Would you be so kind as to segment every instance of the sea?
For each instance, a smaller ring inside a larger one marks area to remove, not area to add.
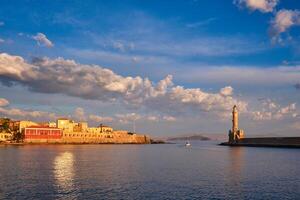
[[[263,199],[300,199],[300,149],[251,147],[235,147],[219,146],[217,141],[191,141],[191,147],[185,147],[184,141],[173,144],[131,145],[48,145],[0,146],[0,199],[109,199],[135,199],[139,200],[148,199]]]

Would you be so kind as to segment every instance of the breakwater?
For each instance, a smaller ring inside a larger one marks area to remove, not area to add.
[[[244,146],[263,147],[279,147],[296,148],[300,148],[300,137],[264,137],[260,138],[242,138],[232,143],[230,142],[225,142],[220,144],[220,145],[231,146]]]

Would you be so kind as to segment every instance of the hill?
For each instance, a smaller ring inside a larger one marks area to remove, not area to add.
[[[211,138],[201,135],[197,134],[193,135],[187,136],[180,136],[170,137],[165,140],[169,141],[188,140],[199,140],[204,141],[211,140]]]

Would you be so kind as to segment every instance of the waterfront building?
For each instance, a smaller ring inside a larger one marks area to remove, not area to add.
[[[31,121],[27,121],[23,120],[25,121],[18,121],[19,130],[20,132],[24,132],[24,129],[31,126],[38,126],[39,124],[35,122]]]
[[[145,135],[139,134],[131,133],[127,131],[115,131],[112,127],[101,124],[96,127],[89,127],[87,122],[75,122],[72,120],[65,118],[61,118],[57,120],[57,122],[38,123],[31,121],[13,121],[6,118],[0,119],[0,135],[0,142],[5,142],[12,141],[15,136],[21,140],[26,143],[62,143],[66,144],[73,143],[92,143],[99,144],[103,143],[120,144],[128,143],[133,144],[141,144],[150,143],[150,137]]]
[[[12,140],[13,134],[11,133],[4,132],[0,132],[0,142],[8,141]]]
[[[229,143],[237,143],[240,139],[244,138],[244,131],[241,129],[239,129],[238,124],[239,119],[237,106],[235,105],[233,106],[232,115],[232,128],[233,129],[229,130]]]
[[[57,126],[56,122],[48,122],[48,126],[51,127],[57,127]]]
[[[58,128],[54,127],[44,126],[30,126],[25,128],[24,129],[24,138],[25,142],[58,142],[61,140],[62,136],[62,130]]]
[[[73,132],[74,128],[75,125],[73,121],[66,118],[59,118],[57,121],[57,128],[59,128],[63,130],[64,131]]]

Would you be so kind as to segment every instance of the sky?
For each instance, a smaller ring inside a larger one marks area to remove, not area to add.
[[[212,134],[217,133],[226,135],[231,126],[231,112],[233,105],[237,105],[240,113],[240,126],[248,136],[267,135],[300,136],[300,2],[296,0],[216,0],[204,1],[196,0],[166,1],[151,0],[63,1],[58,0],[44,1],[16,1],[1,1],[0,15],[0,116],[26,120],[45,121],[54,121],[59,117],[68,117],[76,121],[88,121],[91,127],[101,123],[110,125],[117,129],[133,130],[134,125],[137,132],[150,134],[155,137],[199,133]]]

